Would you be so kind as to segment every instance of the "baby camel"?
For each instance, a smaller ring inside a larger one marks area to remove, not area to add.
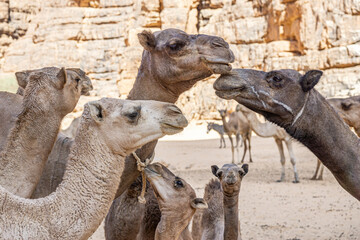
[[[61,122],[65,115],[72,111],[75,107],[81,95],[87,93],[92,87],[90,80],[81,69],[70,69],[50,67],[41,69],[21,72],[16,72],[17,80],[25,87],[24,98],[19,95],[5,92],[0,92],[0,97],[5,103],[0,106],[0,117],[6,124],[1,124],[1,142],[5,144],[0,156],[0,185],[14,194],[24,197],[30,197],[36,186],[40,178],[42,170],[56,139]],[[19,103],[15,108],[10,109],[6,102]],[[8,134],[7,142],[3,141]],[[9,134],[7,129],[11,129]]]
[[[240,226],[238,210],[238,201],[242,179],[248,173],[248,164],[245,164],[240,167],[234,164],[225,164],[220,170],[215,164],[211,168],[213,174],[220,180],[211,180],[210,182],[205,188],[204,198],[208,205],[208,209],[196,213],[193,222],[192,234],[194,240],[216,240],[231,239],[236,240],[241,238]]]
[[[227,99],[233,99],[251,109],[261,114],[270,121],[284,128],[293,137],[309,148],[322,162],[332,173],[342,187],[360,201],[360,140],[349,128],[326,100],[314,87],[319,81],[323,73],[318,70],[311,70],[303,74],[293,70],[285,69],[267,72],[248,69],[237,69],[227,75],[223,75],[214,82],[214,87],[218,96]]]
[[[81,123],[72,148],[63,180],[55,192],[47,197],[39,199],[23,199],[12,194],[0,187],[0,226],[2,238],[7,239],[87,239],[97,228],[106,214],[115,196],[124,166],[124,158],[136,149],[149,142],[157,139],[167,134],[174,134],[179,132],[187,125],[187,121],[175,105],[153,101],[129,101],[117,99],[104,99],[92,102],[85,105]]]
[[[161,213],[161,219],[157,226],[154,240],[177,240],[185,229],[186,229],[196,209],[202,209],[207,208],[207,205],[202,198],[197,198],[194,189],[182,179],[176,176],[169,170],[159,163],[149,165],[145,169],[145,174],[153,189],[159,205]],[[137,239],[145,239],[141,237]]]

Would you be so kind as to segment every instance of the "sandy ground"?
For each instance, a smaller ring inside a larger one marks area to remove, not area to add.
[[[244,177],[241,189],[239,206],[242,235],[243,240],[250,239],[289,239],[293,240],[334,239],[360,239],[360,203],[341,188],[328,170],[324,170],[324,181],[313,181],[309,180],[313,173],[316,163],[316,159],[310,151],[299,143],[295,142],[294,147],[300,179],[300,183],[296,184],[292,183],[293,178],[292,167],[287,157],[286,168],[286,181],[281,183],[275,182],[280,176],[280,167],[278,150],[272,138],[263,138],[252,136],[252,152],[254,163],[250,164],[248,175]],[[199,197],[202,197],[205,185],[213,176],[209,167],[215,164],[219,166],[231,162],[230,140],[226,139],[227,149],[219,149],[219,141],[217,133],[206,134],[206,125],[199,125],[192,124],[184,132],[177,135],[164,137],[157,145],[155,161],[166,162],[172,171],[190,183],[196,191]],[[103,226],[102,224],[90,239],[94,240],[104,239]],[[244,148],[239,148],[240,156]]]

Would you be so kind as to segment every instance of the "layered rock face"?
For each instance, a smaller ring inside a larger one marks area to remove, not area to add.
[[[317,88],[327,97],[360,94],[360,0],[213,0],[186,0],[182,1],[164,0],[74,0],[67,1],[55,0],[44,1],[37,0],[1,0],[0,5],[0,67],[3,72],[10,72],[47,66],[69,66],[83,68],[95,82],[95,96],[126,96],[133,84],[141,58],[142,47],[138,43],[136,34],[144,29],[155,31],[171,27],[182,29],[189,33],[202,33],[220,36],[230,43],[236,58],[233,67],[262,69],[267,71],[282,68],[290,68],[300,71],[311,69],[322,69],[325,74]],[[197,83],[197,86],[179,98],[178,104],[190,118],[211,118],[215,116],[217,107],[228,104],[217,98],[214,93],[211,80]]]

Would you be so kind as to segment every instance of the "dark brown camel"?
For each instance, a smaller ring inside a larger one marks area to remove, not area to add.
[[[214,83],[214,87],[218,96],[227,99],[233,99],[251,109],[261,114],[270,121],[284,128],[293,137],[309,148],[322,162],[332,173],[343,188],[360,201],[360,143],[359,139],[349,128],[322,95],[317,91],[314,88],[322,76],[322,72],[317,70],[312,70],[307,72],[303,75],[293,70],[281,70],[266,72],[247,69],[236,69],[229,74],[223,75]]]

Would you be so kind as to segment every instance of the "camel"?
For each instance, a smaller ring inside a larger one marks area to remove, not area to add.
[[[183,231],[187,228],[190,221],[195,212],[196,209],[203,209],[208,207],[203,198],[197,198],[194,189],[182,179],[176,176],[164,166],[158,163],[149,165],[145,169],[145,174],[153,189],[159,205],[161,213],[161,219],[157,226],[154,239],[156,240],[165,239],[179,239]],[[144,238],[140,237],[139,239],[148,239]],[[189,232],[187,236],[191,236]]]
[[[228,121],[226,121],[227,110],[223,110],[219,110],[220,115],[222,120],[225,133],[228,135],[230,141],[232,154],[232,163],[235,163],[234,158],[234,148],[237,148],[236,149],[238,154],[238,144],[241,135],[241,137],[244,145],[244,149],[242,158],[241,162],[243,162],[248,148],[247,142],[248,140],[249,146],[249,156],[250,162],[252,162],[251,151],[251,131],[248,123],[246,119],[243,115],[243,114],[237,111],[230,114],[229,117]],[[236,136],[236,143],[235,147],[234,146],[232,138],[232,134]],[[239,154],[236,155],[238,155],[239,158]]]
[[[359,138],[360,136],[360,95],[356,96],[355,96],[347,98],[335,98],[327,99],[330,104],[337,112],[342,118],[349,126],[349,127],[353,127]],[[318,158],[317,160],[317,164],[315,172],[311,180],[322,180],[323,176],[324,166]],[[320,169],[320,172],[318,177],[317,175]]]
[[[115,196],[120,180],[120,174],[124,167],[124,158],[136,149],[149,142],[168,134],[174,134],[183,130],[187,125],[187,121],[178,108],[172,104],[154,101],[136,101],[105,98],[98,101],[89,102],[85,105],[79,129],[75,138],[75,142],[72,147],[64,177],[62,182],[54,193],[44,198],[38,199],[24,199],[13,195],[0,186],[0,199],[2,207],[0,211],[0,222],[2,238],[9,239],[87,239],[97,228],[106,214]]]
[[[23,197],[30,197],[36,186],[40,178],[42,170],[56,139],[62,119],[75,108],[81,94],[92,89],[90,80],[81,69],[72,69],[44,68],[36,70],[16,73],[18,79],[25,78],[27,82],[21,107],[9,110],[9,105],[2,105],[1,108],[8,109],[2,113],[12,115],[10,123],[15,124],[7,135],[7,130],[1,132],[5,135],[9,136],[1,153],[0,184],[7,190],[16,195]],[[14,102],[19,103],[22,97],[18,95],[4,92],[0,92],[0,97],[7,102],[14,100]],[[6,129],[7,124],[6,120],[2,129]],[[16,113],[16,117],[12,116]]]
[[[192,236],[194,240],[206,240],[241,239],[239,216],[238,209],[238,201],[242,179],[248,173],[248,164],[244,164],[240,167],[234,164],[226,164],[220,169],[215,165],[211,166],[212,172],[218,179],[216,180],[212,179],[205,187],[204,198],[208,205],[208,209],[203,210],[202,212],[196,213],[196,218],[194,215]]]
[[[268,120],[284,128],[293,137],[310,149],[332,173],[341,186],[353,196],[360,201],[360,143],[359,139],[349,128],[326,100],[314,87],[318,82],[322,76],[322,72],[318,70],[312,70],[308,71],[303,75],[294,70],[279,70],[267,72],[245,69],[236,69],[229,74],[220,76],[214,83],[214,87],[218,96],[227,99],[233,99],[254,111],[260,113]]]
[[[138,34],[139,42],[144,48],[141,63],[136,80],[133,87],[128,96],[129,100],[154,100],[175,103],[180,94],[191,88],[196,82],[212,75],[213,73],[218,74],[229,72],[232,69],[230,63],[234,61],[234,55],[230,49],[228,44],[221,38],[202,34],[198,35],[189,35],[182,31],[177,29],[166,29],[152,34],[149,30]],[[59,165],[62,166],[66,165],[66,157],[64,153],[68,152],[73,142],[63,135],[56,143],[61,145],[57,148],[57,152],[52,152],[44,171],[40,181],[47,186],[39,186],[32,198],[36,198],[41,196],[45,196],[55,190],[65,169],[60,167],[55,170],[51,166]],[[122,183],[118,190],[116,197],[120,196],[136,179],[139,174],[134,157],[129,155],[125,161],[125,167],[122,179]],[[155,147],[157,142],[155,141],[146,145],[140,150],[136,152],[141,159],[145,159],[151,156]],[[57,181],[53,182],[52,174],[58,176]],[[60,158],[57,156],[64,156]]]
[[[269,137],[273,137],[277,145],[280,155],[280,162],[282,166],[281,177],[277,182],[282,182],[285,178],[285,158],[283,146],[283,141],[286,145],[289,153],[291,163],[293,166],[294,175],[294,179],[293,183],[299,183],[298,173],[296,167],[296,160],[295,155],[293,151],[292,144],[292,139],[290,135],[286,133],[284,129],[273,124],[268,122],[263,123],[259,121],[255,113],[247,108],[241,105],[239,109],[247,118],[251,128],[258,136],[266,138]]]
[[[220,125],[213,122],[209,122],[211,123],[207,123],[207,134],[212,130],[216,131],[220,136],[220,147],[218,148],[222,148],[222,143],[224,143],[224,148],[226,148],[226,145],[224,137],[224,129],[223,125]]]

